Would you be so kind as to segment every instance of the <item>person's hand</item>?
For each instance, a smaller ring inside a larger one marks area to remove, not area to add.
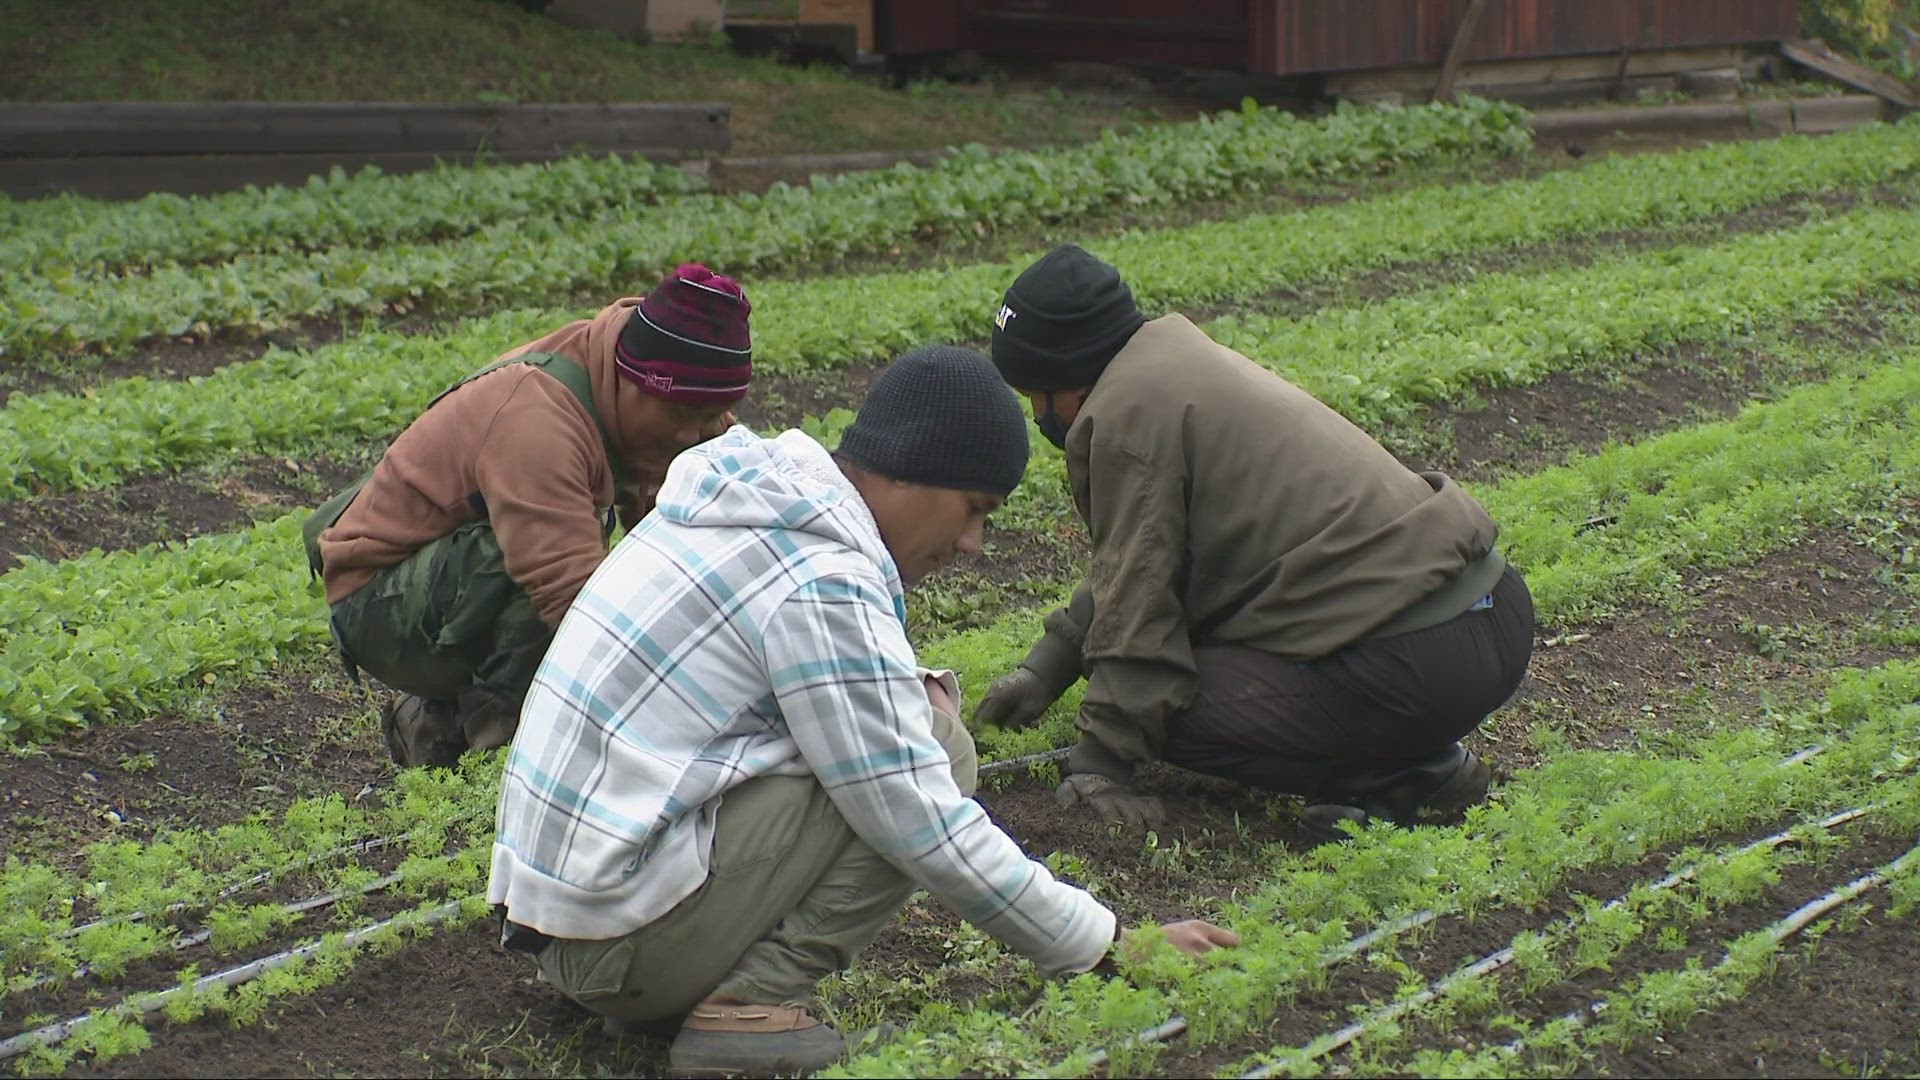
[[[989,723],[1003,728],[1016,729],[1029,727],[1039,719],[1058,697],[1058,693],[1049,689],[1037,673],[1022,665],[991,684],[976,707],[972,717],[974,723]]]
[[[1187,919],[1162,924],[1158,929],[1169,945],[1183,955],[1197,957],[1221,948],[1239,946],[1241,938],[1232,931],[1199,919]],[[1128,960],[1139,959],[1139,945],[1132,932],[1122,933],[1093,971],[1111,978],[1121,977],[1121,969],[1118,960],[1123,952]]]
[[[1162,924],[1161,929],[1168,942],[1181,953],[1191,956],[1203,955],[1218,948],[1232,947],[1240,944],[1240,937],[1232,931],[1199,919],[1190,919]]]
[[[1069,776],[1056,788],[1056,799],[1062,807],[1089,805],[1108,822],[1142,830],[1164,828],[1167,821],[1164,805],[1159,798],[1140,794],[1129,785],[1095,773],[1082,773]]]

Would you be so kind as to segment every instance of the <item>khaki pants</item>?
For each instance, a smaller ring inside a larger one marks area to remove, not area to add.
[[[812,778],[775,776],[753,779],[727,792],[719,810],[707,882],[665,916],[619,939],[553,941],[536,959],[545,978],[579,1004],[600,1015],[638,1023],[676,1019],[713,993],[761,1005],[810,1001],[818,980],[843,969],[883,930],[911,896],[915,884],[854,834],[818,782]],[[971,796],[977,785],[977,754],[951,697],[929,678],[937,737],[952,759],[954,777],[963,794]]]

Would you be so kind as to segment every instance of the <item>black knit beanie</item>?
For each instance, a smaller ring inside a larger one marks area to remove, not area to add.
[[[1023,391],[1049,391],[1092,387],[1105,367],[1145,321],[1116,269],[1073,243],[1055,248],[1020,274],[1005,294],[992,337],[992,361],[1009,385]]]
[[[1027,421],[1021,405],[985,356],[965,348],[930,346],[907,353],[888,366],[871,385],[854,421],[844,432],[837,452],[862,468],[885,477],[933,486],[1006,496],[1021,481],[1028,459]]]

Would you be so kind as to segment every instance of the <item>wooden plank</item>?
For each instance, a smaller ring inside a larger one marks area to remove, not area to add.
[[[1638,94],[1677,90],[1678,83],[1675,76],[1632,76],[1621,86],[1613,78],[1503,86],[1486,89],[1483,94],[1491,99],[1507,101],[1530,108],[1549,107],[1612,100],[1631,100]]]
[[[1897,108],[1877,95],[1846,95],[1837,97],[1800,99],[1793,101],[1793,130],[1808,134],[1818,134],[1850,129],[1883,119]]]
[[[1868,95],[1848,95],[1839,97],[1798,99],[1786,101],[1688,103],[1662,106],[1583,109],[1534,113],[1531,122],[1536,138],[1594,138],[1619,132],[1712,134],[1775,133],[1791,130],[1807,133],[1825,133],[1859,126],[1881,119],[1888,107],[1881,99]]]
[[[1846,85],[1880,97],[1904,109],[1920,109],[1920,97],[1906,84],[1835,53],[1820,40],[1782,42],[1781,52],[1794,62]]]
[[[1786,100],[1761,100],[1749,102],[1749,123],[1756,132],[1772,135],[1784,134],[1794,130],[1793,102]]]
[[[473,164],[475,155],[420,153],[359,155],[252,155],[0,158],[0,190],[15,199],[37,198],[65,191],[96,198],[121,199],[159,192],[199,194],[238,190],[247,186],[300,185],[313,176],[327,176],[336,165],[350,174],[371,163],[392,174],[429,170],[441,159],[452,165]],[[562,151],[514,151],[488,155],[486,161],[503,164],[549,161],[577,155]],[[636,155],[669,162],[679,156],[673,151],[648,151]]]
[[[1473,32],[1486,5],[1486,0],[1470,0],[1450,44],[1432,93],[1432,101],[1445,102],[1452,100],[1453,86],[1466,52],[1466,44]]]
[[[1463,63],[1455,85],[1455,92],[1467,92],[1476,87],[1611,78],[1619,71],[1619,53],[1580,56]],[[1631,59],[1633,76],[1676,75],[1684,72],[1735,66],[1743,62],[1747,49],[1738,46],[1636,51]],[[1439,67],[1429,64],[1415,66],[1329,74],[1326,78],[1327,89],[1368,89],[1424,90],[1435,83]]]
[[[497,106],[298,102],[294,103],[96,103],[0,104],[0,157],[359,153],[468,153],[481,148],[515,151],[568,149],[609,150],[660,149],[716,151],[730,146],[729,106],[722,103],[634,103]]]
[[[1704,133],[1725,132],[1748,128],[1750,124],[1748,110],[1742,102],[1720,102],[1651,107],[1598,108],[1535,114],[1531,121],[1536,138],[1589,138],[1609,135],[1617,131],[1638,132]]]

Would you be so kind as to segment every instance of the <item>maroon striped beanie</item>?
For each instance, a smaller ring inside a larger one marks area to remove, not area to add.
[[[681,264],[641,300],[615,342],[615,362],[620,374],[650,395],[679,403],[697,405],[731,404],[745,397],[751,375],[750,306],[740,284],[699,264]]]

